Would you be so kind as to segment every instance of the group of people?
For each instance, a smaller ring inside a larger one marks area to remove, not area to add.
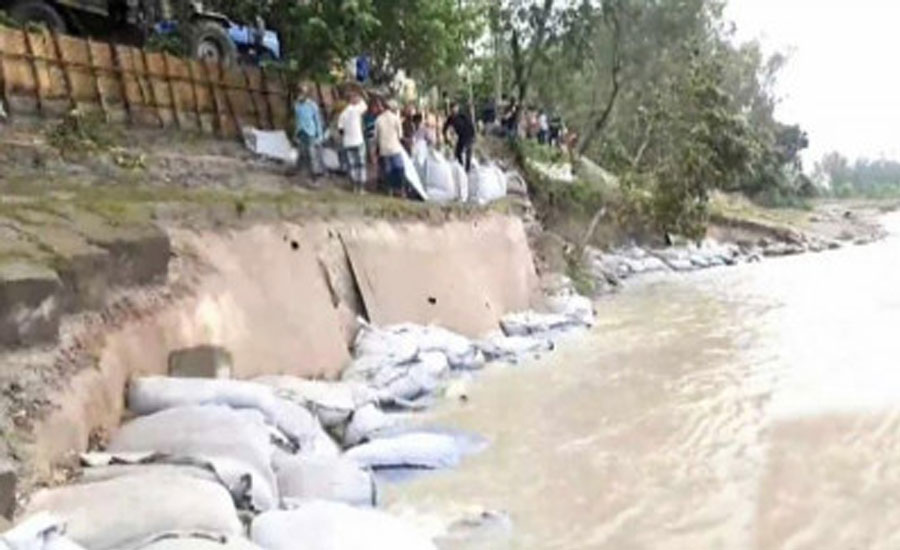
[[[348,102],[338,110],[335,125],[342,168],[349,176],[357,193],[363,193],[369,178],[368,168],[369,164],[377,166],[379,182],[383,182],[391,195],[408,196],[404,153],[410,154],[415,143],[421,139],[431,147],[452,142],[448,134],[451,129],[455,137],[455,157],[467,171],[471,168],[473,148],[477,132],[476,127],[468,113],[457,104],[453,104],[440,132],[437,115],[418,111],[409,105],[401,111],[396,101],[375,98],[368,105],[359,90],[353,89],[348,94]],[[300,153],[298,163],[307,166],[314,181],[324,174],[323,151],[327,133],[321,109],[306,85],[297,88],[297,100],[294,107],[295,123],[295,139]]]
[[[493,100],[489,100],[482,112],[482,120],[486,132],[493,132],[511,139],[526,139],[535,140],[544,145],[565,148],[570,147],[577,139],[577,135],[568,129],[558,112],[537,108],[533,106],[524,107],[514,98],[503,96],[501,103],[497,105]]]

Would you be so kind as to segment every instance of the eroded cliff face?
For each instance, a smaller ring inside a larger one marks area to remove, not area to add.
[[[488,214],[477,219],[439,224],[364,220],[319,221],[303,224],[272,222],[238,230],[200,231],[172,227],[166,229],[174,253],[166,286],[124,292],[127,304],[96,322],[75,321],[66,326],[59,353],[93,357],[94,361],[60,371],[60,379],[42,395],[30,395],[40,405],[29,426],[28,465],[32,479],[46,479],[57,465],[68,462],[117,426],[124,412],[124,390],[131,375],[166,372],[169,352],[205,343],[226,347],[234,357],[234,377],[244,378],[265,374],[289,374],[315,378],[335,378],[349,360],[349,350],[359,318],[378,324],[401,322],[435,323],[475,337],[495,328],[502,313],[539,306],[538,279],[522,223],[517,217]]]

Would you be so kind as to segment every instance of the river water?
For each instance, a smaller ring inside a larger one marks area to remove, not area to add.
[[[480,508],[507,511],[513,523],[512,534],[461,546],[497,549],[784,549],[900,549],[900,217],[886,220],[893,236],[877,244],[645,282],[598,302],[598,326],[589,336],[566,344],[542,363],[487,371],[471,388],[468,402],[444,402],[429,420],[481,433],[493,441],[490,448],[453,471],[425,477],[388,490],[388,505],[399,514],[415,510],[418,518],[450,518]]]

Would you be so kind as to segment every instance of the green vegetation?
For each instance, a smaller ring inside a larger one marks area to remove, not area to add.
[[[874,198],[893,198],[900,197],[900,162],[882,159],[877,160],[859,159],[852,163],[846,158],[838,153],[834,152],[825,155],[815,168],[813,179],[817,181],[820,187],[833,196],[841,198],[855,197]]]

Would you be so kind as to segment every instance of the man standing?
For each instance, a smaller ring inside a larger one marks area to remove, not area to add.
[[[355,192],[362,194],[367,177],[366,172],[366,162],[365,139],[363,123],[363,117],[368,107],[358,92],[354,91],[350,96],[350,102],[339,115],[337,126],[342,138],[342,145],[350,177],[353,183]]]
[[[305,161],[308,165],[312,176],[315,181],[323,174],[322,155],[322,144],[324,137],[324,127],[319,106],[311,97],[307,86],[301,84],[297,91],[297,100],[294,107],[295,117],[295,137],[299,147],[298,165]]]
[[[393,100],[388,100],[386,109],[377,117],[375,125],[376,142],[383,172],[389,183],[391,194],[405,195],[404,174],[403,146],[401,142],[402,132],[402,126],[400,118],[397,112],[397,103]]]
[[[457,137],[455,152],[456,159],[464,166],[467,172],[471,169],[471,165],[472,149],[475,138],[475,129],[473,124],[468,115],[461,110],[458,103],[454,103],[451,109],[451,113],[444,125],[442,133],[445,141],[448,141],[447,134],[448,129],[452,127]]]
[[[549,119],[546,112],[543,108],[538,116],[538,134],[537,132],[538,142],[542,145],[547,145],[549,141],[550,128]]]

